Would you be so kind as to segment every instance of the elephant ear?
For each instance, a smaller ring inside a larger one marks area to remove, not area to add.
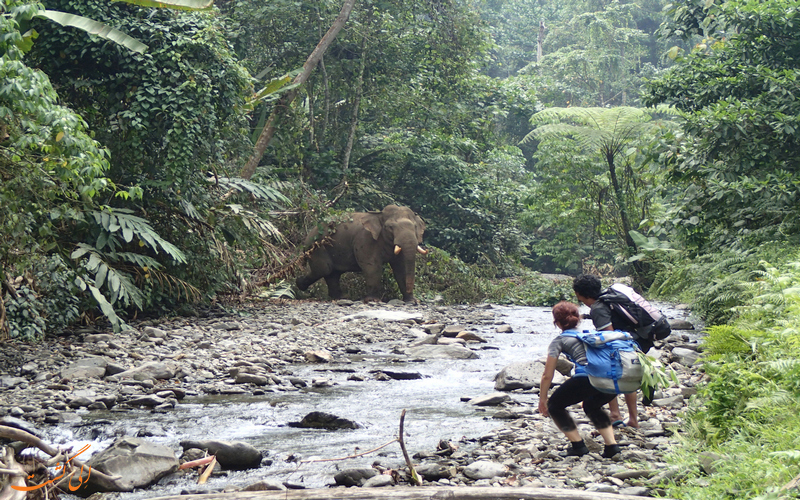
[[[368,213],[370,214],[363,218],[362,223],[365,228],[372,236],[374,240],[378,240],[379,237],[382,230],[382,226],[380,218],[378,214]]]
[[[423,239],[423,234],[426,226],[423,220],[419,216],[415,215],[415,222],[417,241],[421,243]]]

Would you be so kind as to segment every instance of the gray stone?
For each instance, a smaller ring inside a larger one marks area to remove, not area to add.
[[[283,491],[287,489],[282,483],[276,481],[268,480],[263,480],[252,484],[248,485],[241,489],[241,491]]]
[[[108,379],[114,381],[118,381],[126,379],[131,379],[141,381],[152,379],[160,380],[163,379],[170,379],[174,377],[177,369],[174,365],[162,362],[148,362],[139,366],[114,375],[109,376]]]
[[[476,406],[497,406],[503,403],[511,401],[510,395],[500,392],[490,394],[481,396],[469,400],[469,404]]]
[[[109,334],[89,334],[84,337],[84,343],[110,342],[113,338],[113,336]]]
[[[641,487],[637,486],[638,487],[628,487],[620,488],[618,493],[621,495],[648,497],[650,496],[650,489],[645,487]]]
[[[698,457],[699,464],[701,471],[707,475],[711,475],[715,473],[717,468],[716,465],[721,459],[722,461],[722,456],[715,453],[705,451],[707,452],[701,452]]]
[[[11,388],[22,384],[27,383],[27,379],[20,377],[2,376],[4,377],[0,377],[0,387]]]
[[[539,363],[531,362],[516,362],[505,367],[494,377],[495,383],[494,388],[498,391],[510,391],[518,389],[532,389],[539,382],[544,371],[544,366]]]
[[[467,327],[463,325],[449,325],[444,328],[440,334],[444,337],[456,337],[460,333],[464,331]]]
[[[106,372],[107,360],[101,357],[89,357],[80,360],[63,369],[60,374],[61,378],[69,380],[75,380],[89,378],[101,378],[105,376]]]
[[[700,356],[700,354],[696,351],[684,348],[677,347],[672,350],[671,359],[675,361],[684,366],[691,367],[696,363]]]
[[[239,373],[235,379],[235,384],[245,384],[250,383],[259,386],[263,386],[268,384],[269,382],[266,377],[251,373]]]
[[[480,460],[470,464],[464,468],[463,472],[464,476],[474,480],[485,479],[491,479],[500,476],[505,476],[507,472],[507,467],[500,463],[487,460]]]
[[[143,329],[143,332],[147,337],[165,339],[167,336],[167,331],[157,328],[148,326]]]
[[[254,447],[250,444],[239,441],[199,440],[187,440],[180,443],[181,447],[185,450],[196,448],[206,450],[211,454],[216,456],[217,461],[223,469],[230,470],[241,470],[259,467],[262,459],[261,453]]]
[[[487,341],[475,333],[468,331],[462,331],[456,335],[456,338],[469,342],[487,343]]]
[[[415,469],[418,474],[426,480],[431,481],[437,481],[441,479],[448,479],[453,476],[450,469],[435,463],[427,463],[417,466]]]
[[[362,487],[367,488],[386,487],[394,485],[394,481],[390,475],[381,474],[372,477],[368,479],[363,483]]]
[[[690,322],[684,319],[672,319],[668,321],[672,330],[693,330],[695,329],[694,325]]]
[[[411,321],[416,322],[422,322],[423,318],[422,314],[403,311],[378,309],[378,310],[363,311],[353,314],[341,317],[340,321],[350,321],[356,319],[373,319],[388,322],[407,322]]]
[[[353,429],[358,429],[362,427],[355,422],[329,413],[316,411],[309,413],[299,422],[290,422],[288,425],[292,427],[307,428],[318,428],[330,430]]]
[[[357,469],[348,469],[341,471],[334,476],[334,479],[337,485],[344,486],[361,486],[369,479],[378,475],[378,473],[375,469],[369,468],[359,468]]]
[[[79,489],[79,493],[87,495],[96,491],[123,491],[128,492],[154,483],[168,474],[177,470],[179,463],[173,452],[170,448],[132,437],[123,437],[114,442],[110,447],[91,458],[86,464],[92,468],[110,475],[122,476],[110,484],[94,482],[95,476],[90,475],[88,487]]]
[[[131,398],[125,401],[125,403],[131,406],[137,406],[154,407],[163,404],[167,400],[156,395],[142,395],[140,396]]]
[[[478,358],[478,355],[469,349],[459,345],[423,345],[421,346],[413,347],[406,350],[406,354],[411,358],[426,359],[473,359]]]
[[[496,332],[499,333],[513,333],[513,328],[509,325],[501,325],[496,328]]]
[[[331,353],[325,350],[315,350],[311,351],[306,351],[304,354],[307,360],[312,363],[328,363],[332,361],[333,357]]]

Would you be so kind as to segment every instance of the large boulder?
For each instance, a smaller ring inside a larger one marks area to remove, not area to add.
[[[210,454],[215,456],[222,469],[231,470],[241,470],[259,467],[262,459],[262,455],[256,448],[249,444],[239,441],[199,440],[186,440],[179,443],[184,450],[194,448],[205,450]]]
[[[151,485],[163,477],[177,470],[179,463],[172,449],[134,437],[123,437],[118,439],[109,447],[91,458],[85,465],[111,476],[120,476],[111,482],[94,482],[95,475],[89,474],[87,487],[76,490],[76,494],[87,495],[99,491],[113,491],[128,492]]]
[[[361,486],[369,479],[378,475],[378,473],[375,469],[369,468],[361,468],[355,469],[346,469],[337,473],[334,477],[336,484],[342,486]]]
[[[517,362],[504,367],[495,377],[495,390],[500,391],[511,391],[517,389],[531,389],[539,383],[545,367],[542,364],[534,362]]]

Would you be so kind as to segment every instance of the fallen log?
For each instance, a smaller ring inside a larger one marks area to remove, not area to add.
[[[640,496],[593,492],[581,490],[547,488],[513,487],[396,487],[374,488],[341,488],[274,491],[216,493],[212,497],[222,500],[643,500]],[[208,500],[209,496],[200,494],[190,494],[154,498],[150,500]]]

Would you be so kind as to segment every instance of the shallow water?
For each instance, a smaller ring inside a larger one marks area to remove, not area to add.
[[[346,457],[377,448],[397,437],[401,412],[405,409],[405,442],[409,453],[435,451],[438,441],[474,440],[503,424],[491,417],[497,409],[471,406],[462,400],[494,392],[494,376],[507,364],[542,357],[550,340],[557,334],[548,308],[494,306],[497,321],[512,325],[514,333],[497,333],[494,324],[476,330],[489,344],[471,344],[480,358],[469,360],[430,360],[423,362],[398,362],[405,357],[391,352],[397,344],[373,344],[358,346],[363,350],[348,363],[291,366],[290,370],[302,379],[326,378],[335,385],[323,388],[307,388],[298,392],[270,393],[258,396],[220,396],[184,399],[173,411],[158,414],[143,410],[85,413],[82,427],[57,427],[48,438],[55,443],[91,444],[91,451],[100,451],[120,435],[150,434],[146,439],[171,447],[180,455],[180,441],[188,439],[244,440],[263,452],[270,464],[252,470],[231,472],[210,478],[205,487],[211,490],[229,485],[244,485],[266,479],[311,488],[333,485],[333,476],[340,469],[369,466],[377,460],[387,467],[399,467],[404,464],[399,444],[393,443],[379,451],[362,457],[330,462],[302,463],[298,461]],[[289,427],[286,423],[300,420],[311,411],[324,411],[358,422],[362,429],[334,431]],[[113,495],[126,500],[173,494],[195,489],[196,474],[170,476],[148,490]],[[374,381],[369,372],[378,369],[419,373],[424,377],[417,380]],[[531,404],[534,396],[514,393],[515,400]],[[365,381],[347,381],[352,372],[365,376]]]

